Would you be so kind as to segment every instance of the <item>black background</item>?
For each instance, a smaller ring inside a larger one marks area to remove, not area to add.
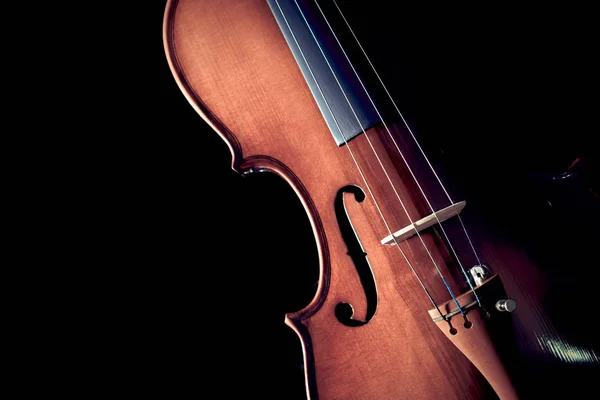
[[[316,255],[308,223],[294,194],[277,178],[264,174],[242,178],[231,170],[229,149],[192,109],[176,85],[165,59],[162,40],[164,0],[144,5],[144,28],[122,39],[133,61],[117,63],[125,79],[114,93],[114,122],[101,140],[106,151],[97,167],[98,190],[86,212],[94,215],[94,261],[108,270],[110,284],[102,297],[115,304],[102,335],[121,349],[110,365],[140,376],[140,386],[174,395],[188,393],[199,396],[207,390],[217,390],[223,398],[304,398],[302,363],[299,340],[283,322],[285,313],[300,309],[311,300],[317,274]],[[540,230],[559,223],[574,229],[573,221],[581,216],[580,195],[557,194],[543,184],[543,178],[563,172],[576,157],[583,157],[590,172],[595,158],[597,80],[593,38],[598,36],[588,10],[540,8],[421,8],[408,7],[393,12],[378,2],[344,2],[370,44],[375,61],[430,157],[443,168],[453,190],[476,204],[524,203],[493,220],[497,228],[528,242],[534,250],[546,248],[547,234],[519,231],[515,218],[535,211],[541,222],[550,215],[554,219]],[[588,182],[567,187],[566,191],[585,193]],[[558,212],[547,208],[549,199],[565,205]],[[138,58],[139,49],[150,45],[148,54]],[[590,260],[584,252],[578,260]]]

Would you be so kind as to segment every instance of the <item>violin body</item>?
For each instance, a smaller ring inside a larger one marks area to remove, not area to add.
[[[296,332],[302,344],[307,396],[312,399],[467,399],[532,397],[553,391],[541,386],[554,372],[527,374],[529,367],[552,363],[551,342],[569,346],[544,311],[543,301],[548,289],[543,272],[517,243],[507,240],[469,217],[469,201],[463,213],[471,236],[476,238],[479,255],[501,280],[501,289],[519,304],[515,313],[500,313],[488,305],[487,313],[503,322],[492,335],[484,332],[485,318],[473,311],[471,331],[490,339],[488,348],[469,354],[451,339],[467,337],[461,316],[451,317],[458,334],[448,336],[449,324],[435,325],[428,311],[434,308],[415,276],[416,271],[438,307],[452,300],[440,276],[444,276],[451,291],[458,296],[470,291],[444,233],[436,227],[424,230],[395,246],[380,243],[391,232],[407,226],[431,213],[410,169],[428,170],[411,140],[411,134],[401,120],[376,124],[340,147],[334,142],[329,128],[266,0],[236,1],[170,0],[167,5],[164,22],[165,51],[174,76],[182,92],[201,117],[222,137],[232,152],[232,168],[241,174],[268,171],[281,177],[293,188],[308,215],[319,253],[319,279],[315,297],[305,308],[286,314],[285,323]],[[421,183],[441,203],[443,197],[431,173],[417,173]],[[352,235],[341,226],[349,222],[366,255],[355,255],[349,245]],[[469,254],[470,246],[463,236],[454,243],[460,254]],[[340,305],[351,304],[351,315],[341,315]],[[598,359],[591,350],[586,360],[597,366]],[[579,368],[570,377],[580,376],[579,386],[585,383]],[[469,268],[477,263],[472,256],[464,267]],[[407,149],[403,157],[398,155],[398,147]],[[496,384],[490,376],[503,376]]]

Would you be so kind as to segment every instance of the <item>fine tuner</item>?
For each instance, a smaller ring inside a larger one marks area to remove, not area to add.
[[[300,309],[285,313],[285,323],[297,334],[302,355],[305,388],[307,399],[444,399],[519,399],[522,364],[533,370],[552,357],[575,362],[595,362],[597,355],[583,343],[575,345],[555,328],[547,304],[543,271],[517,241],[496,230],[485,216],[504,217],[515,205],[510,202],[499,209],[481,197],[476,206],[481,219],[465,210],[466,201],[454,201],[446,187],[436,170],[446,164],[429,160],[426,149],[419,143],[429,131],[414,132],[401,110],[409,99],[384,84],[390,79],[411,80],[392,67],[389,75],[378,73],[397,58],[410,62],[394,38],[389,46],[367,46],[365,38],[379,35],[385,18],[395,32],[413,19],[408,11],[400,16],[366,13],[377,2],[308,0],[168,0],[164,21],[164,47],[173,76],[192,107],[227,144],[231,152],[233,170],[240,173],[271,172],[285,181],[297,195],[312,229],[318,257],[318,285],[311,301]],[[261,322],[267,301],[249,308],[249,317]],[[536,398],[547,380],[534,375],[536,391],[520,397]],[[449,120],[445,136],[461,130],[458,118]],[[258,324],[238,324],[242,335],[261,328]],[[520,364],[511,352],[531,355],[529,363]],[[406,41],[426,36],[421,32],[406,32]],[[251,231],[252,227],[237,226],[234,231]],[[487,185],[473,181],[473,187],[485,189]],[[577,372],[568,377],[582,381]],[[382,52],[371,60],[374,49]],[[493,265],[493,275],[484,264]],[[549,374],[561,368],[546,368]],[[224,254],[224,269],[229,258]]]

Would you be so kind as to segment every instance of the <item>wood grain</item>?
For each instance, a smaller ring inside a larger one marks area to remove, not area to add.
[[[495,397],[482,375],[432,322],[427,311],[432,306],[398,247],[381,245],[381,239],[431,213],[405,164],[396,152],[394,140],[403,148],[408,139],[406,129],[400,124],[374,127],[341,148],[336,145],[266,2],[257,0],[234,1],[171,0],[167,6],[164,24],[165,51],[175,78],[183,93],[198,113],[225,141],[231,150],[233,169],[242,173],[255,169],[263,169],[279,175],[293,187],[307,212],[318,246],[320,277],[315,299],[302,310],[288,314],[285,321],[300,337],[304,352],[307,392],[312,399],[475,399]],[[484,229],[477,229],[483,247],[482,256],[501,272],[506,289],[519,304],[519,311],[513,321],[523,348],[534,349],[535,332],[551,329],[544,313],[539,311],[538,298],[545,285],[532,262],[510,243],[486,241]],[[334,309],[339,302],[350,302],[354,307],[357,318],[363,318],[366,311],[364,292],[339,231],[334,210],[334,199],[338,190],[345,185],[359,185],[368,195],[363,203],[346,201],[347,210],[359,238],[368,255],[379,293],[378,311],[370,322],[360,327],[347,327],[335,320]],[[451,299],[434,267],[435,262],[457,296],[465,291],[465,283],[438,230],[429,230],[399,245],[439,305]]]
[[[337,147],[266,4],[261,2],[237,2],[231,6],[191,1],[180,1],[170,7],[166,27],[171,47],[168,51],[180,82],[188,98],[230,145],[235,169],[265,168],[279,174],[295,188],[307,210],[317,237],[321,267],[319,286],[315,299],[304,310],[288,315],[286,320],[301,336],[307,352],[307,371],[313,370],[316,385],[309,384],[313,397],[326,399],[373,398],[465,398],[464,393],[455,383],[457,373],[473,382],[474,389],[467,398],[480,398],[484,391],[482,379],[473,367],[446,339],[428,319],[426,311],[427,299],[396,248],[386,248],[378,242],[388,234],[372,201],[347,206],[357,233],[368,252],[380,293],[379,309],[374,319],[362,328],[348,328],[336,322],[333,311],[338,302],[347,301],[354,305],[357,316],[362,317],[366,310],[363,292],[338,230],[333,207],[334,197],[338,189],[347,184],[365,186],[347,149]],[[386,182],[367,140],[367,136],[363,135],[352,142],[351,146],[368,182]],[[399,229],[409,223],[396,199],[387,195],[388,185],[371,183],[371,187],[392,229]],[[413,220],[421,217],[388,157],[384,157],[384,163]],[[403,247],[420,272],[431,268],[420,242],[411,240]],[[448,300],[437,278],[433,275],[426,280],[439,300]],[[385,150],[375,131],[368,136],[376,150],[383,157]],[[425,242],[434,250],[433,240],[426,234]],[[436,253],[437,262],[443,266],[443,259]]]

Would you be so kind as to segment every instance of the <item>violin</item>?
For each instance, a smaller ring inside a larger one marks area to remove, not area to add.
[[[548,218],[549,210],[533,215],[519,198],[527,198],[524,189],[489,200],[485,195],[493,183],[502,189],[503,170],[485,178],[474,173],[468,195],[460,198],[461,186],[448,179],[453,173],[444,170],[443,156],[428,152],[432,148],[402,111],[410,105],[410,96],[401,96],[386,63],[399,65],[367,42],[377,36],[373,24],[365,26],[358,2],[311,0],[168,0],[163,27],[164,49],[172,74],[184,97],[230,149],[232,169],[244,177],[267,171],[279,177],[297,196],[309,222],[318,260],[318,281],[311,302],[285,315],[285,323],[297,335],[302,356],[305,395],[309,399],[518,399],[518,398],[545,398],[560,392],[583,395],[594,390],[592,378],[600,365],[597,337],[589,333],[593,304],[589,278],[599,273],[585,269],[587,275],[565,274],[559,265],[567,255],[539,255],[554,249],[547,240],[524,249],[525,238],[502,229],[506,218],[526,230],[548,227],[544,234],[561,244],[570,240],[555,219]],[[588,211],[586,221],[597,221],[596,190],[583,191],[580,197]],[[582,247],[589,249],[594,241],[582,229]],[[472,157],[469,161],[476,168],[486,157]],[[582,250],[568,261],[587,260]],[[558,389],[552,382],[569,382]],[[546,235],[553,226],[557,235]]]

